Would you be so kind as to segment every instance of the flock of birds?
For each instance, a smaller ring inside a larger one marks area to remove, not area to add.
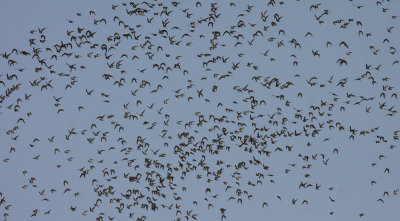
[[[262,211],[246,216],[253,220],[265,219],[271,211],[286,206],[307,209],[319,204],[327,206],[320,210],[328,218],[340,213],[335,204],[352,207],[339,199],[338,186],[323,178],[326,170],[340,170],[333,165],[343,164],[343,173],[359,166],[365,173],[359,180],[373,208],[399,204],[400,175],[398,167],[400,124],[398,113],[399,60],[397,52],[399,35],[397,11],[390,8],[398,2],[386,0],[357,4],[355,0],[343,1],[337,9],[328,7],[329,2],[287,1],[211,2],[207,1],[167,2],[151,0],[114,3],[105,14],[93,9],[74,13],[74,18],[67,19],[60,39],[48,34],[48,27],[37,27],[31,30],[27,44],[7,51],[1,49],[0,90],[1,147],[0,152],[0,209],[2,220],[53,220],[57,217],[74,217],[79,220],[241,220],[234,210],[246,212],[246,206]],[[364,219],[374,215],[366,209],[359,209],[345,215],[349,220]],[[363,142],[364,146],[356,150],[357,156],[350,159],[345,156]]]

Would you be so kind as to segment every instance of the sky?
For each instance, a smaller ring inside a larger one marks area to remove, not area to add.
[[[0,2],[0,142],[0,216],[6,220],[283,220],[397,220],[400,189],[398,90],[400,85],[398,48],[400,3],[396,1],[248,1],[244,2],[202,1],[163,2],[85,1],[54,2],[49,0],[29,1],[15,1],[5,0]]]

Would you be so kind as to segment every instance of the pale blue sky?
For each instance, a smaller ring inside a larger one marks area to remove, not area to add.
[[[400,123],[397,113],[398,101],[395,96],[400,85],[398,48],[400,2],[392,2],[335,1],[323,2],[316,8],[309,8],[318,1],[285,1],[282,5],[277,1],[274,8],[265,1],[217,2],[214,16],[209,0],[198,5],[191,1],[178,3],[154,1],[152,8],[143,3],[135,6],[149,11],[145,16],[128,15],[126,11],[135,10],[129,3],[101,1],[6,1],[0,1],[0,53],[5,56],[0,57],[0,94],[5,96],[7,90],[20,83],[19,89],[4,98],[0,106],[0,201],[0,215],[7,213],[6,220],[94,220],[101,215],[105,220],[134,220],[144,215],[150,220],[185,220],[186,211],[197,214],[197,220],[221,220],[221,208],[225,208],[226,220],[238,221],[243,220],[397,220],[400,215],[398,208],[400,183],[399,142],[396,138]],[[169,187],[167,179],[160,191],[167,196],[163,199],[147,190],[146,172],[154,171],[155,186],[160,184],[156,175],[167,178],[167,164],[178,168],[181,162],[184,168],[173,172],[175,189]],[[224,149],[217,154],[191,150],[205,136],[210,144],[222,134],[222,127],[226,127],[227,135],[222,135]],[[238,121],[243,127],[235,136],[251,136],[263,143],[261,136],[267,137],[265,149],[271,156],[260,155],[253,145],[239,146],[240,140],[231,140],[231,136],[239,129]],[[54,45],[70,42],[73,35],[78,39],[89,30],[96,34],[79,48],[75,45],[58,53]],[[144,196],[137,206],[128,207],[133,201],[120,195],[137,188]],[[156,197],[158,208],[155,212],[141,208],[141,203],[148,203],[146,197]],[[304,128],[313,126],[321,131],[312,137],[313,128],[308,128],[308,136],[287,136],[288,132],[302,132]],[[99,190],[113,186],[114,196],[99,196],[93,190],[103,184]],[[106,40],[120,35],[120,42],[105,55],[101,45],[109,47],[119,41]],[[278,77],[280,86],[267,88],[262,84]],[[164,170],[153,165],[146,169],[147,158],[165,165]],[[142,173],[140,183],[130,182],[123,174],[131,176]],[[193,142],[177,138],[181,132],[189,132]],[[267,102],[251,108],[251,97]],[[138,147],[138,136],[143,137],[150,147]],[[198,165],[203,156],[211,174]],[[227,122],[214,122],[210,115],[217,117],[226,116]],[[210,50],[215,30],[221,33],[213,42],[218,46]],[[243,160],[249,169],[234,169]],[[123,118],[126,112],[139,117],[131,120]],[[167,72],[154,66],[162,64],[172,69]],[[132,32],[139,36],[137,40],[123,36]],[[103,200],[94,211],[90,211],[97,199]],[[80,178],[81,169],[90,170],[85,178]],[[258,128],[267,127],[268,131],[254,132],[254,124]],[[46,41],[40,43],[41,35],[37,30],[42,28]],[[182,146],[182,153],[174,153],[174,145]],[[199,115],[203,115],[206,122],[198,127]],[[39,58],[33,56],[33,48],[40,48]],[[192,152],[186,158],[187,166],[183,161],[184,151]],[[348,63],[341,66],[336,62],[340,57]],[[221,177],[214,181],[214,175],[222,168]],[[318,21],[314,17],[323,14],[325,9],[329,12]],[[301,181],[313,186],[299,189]],[[354,140],[350,140],[351,128],[356,130]],[[102,170],[117,172],[104,177]],[[41,79],[38,87],[32,87],[30,83]],[[252,165],[255,159],[268,166]],[[264,13],[269,16],[264,23],[260,15]],[[141,87],[143,79],[152,85]],[[176,204],[180,205],[181,215],[177,215]],[[161,14],[163,10],[172,11],[168,16]],[[121,198],[120,203],[109,201],[113,198]],[[125,205],[120,214],[115,207]],[[29,39],[36,39],[35,45],[30,46]],[[286,82],[292,82],[287,88],[280,87]],[[51,69],[40,64],[42,58]],[[290,43],[293,38],[302,48]],[[104,74],[114,76],[109,80],[104,79]],[[270,139],[285,129],[285,134]],[[174,206],[170,211],[161,204]],[[72,127],[77,134],[68,135]],[[310,106],[318,106],[321,110],[313,110]],[[216,62],[203,63],[218,57]],[[388,142],[378,141],[381,135]],[[265,178],[257,178],[258,173],[264,174]],[[21,55],[23,51],[30,52],[28,56]],[[76,71],[67,67],[75,64]],[[114,81],[124,83],[120,88]],[[207,23],[215,19],[213,27]],[[107,140],[100,140],[104,132]],[[135,160],[130,168],[128,160]],[[233,188],[225,192],[227,184]],[[37,208],[37,216],[30,217]],[[321,57],[312,55],[317,50]],[[48,82],[52,87],[42,88]],[[203,89],[203,98],[197,95]],[[188,170],[196,164],[197,170]],[[180,178],[186,169],[186,178]],[[253,152],[244,151],[252,146]],[[30,184],[31,176],[37,180]],[[56,147],[61,152],[53,154]],[[207,187],[212,192],[204,194]],[[243,192],[238,197],[237,188]],[[193,125],[184,127],[191,120]],[[90,97],[85,91],[93,91]],[[220,129],[211,130],[217,124]],[[326,47],[328,40],[333,46]],[[338,131],[341,124],[345,130]],[[210,202],[214,208],[207,209]],[[224,63],[221,58],[230,58]],[[244,204],[237,203],[239,197]],[[106,18],[106,24],[99,21]],[[366,136],[359,135],[366,130]],[[289,152],[286,146],[293,146]],[[261,207],[267,201],[268,207]],[[339,85],[346,80],[344,87]]]

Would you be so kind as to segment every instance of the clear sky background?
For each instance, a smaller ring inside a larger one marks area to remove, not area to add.
[[[209,2],[169,2],[77,1],[59,2],[47,0],[31,1],[6,1],[0,1],[0,131],[0,216],[6,220],[95,220],[101,216],[105,220],[136,220],[144,216],[149,220],[221,220],[225,214],[227,220],[399,220],[400,169],[398,101],[397,95],[400,82],[398,49],[400,1],[283,1]],[[141,174],[140,182],[130,182],[128,178]],[[151,210],[151,201],[159,208]],[[340,58],[347,62],[340,65]],[[70,45],[60,49],[61,44]]]

